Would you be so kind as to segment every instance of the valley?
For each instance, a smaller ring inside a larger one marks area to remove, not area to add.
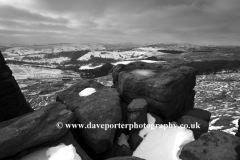
[[[240,60],[239,47],[215,47],[190,45],[168,44],[163,45],[130,46],[124,47],[124,45],[112,46],[114,45],[93,45],[57,44],[59,45],[37,46],[33,46],[15,47],[6,49],[3,54],[9,65],[26,99],[35,110],[45,106],[50,103],[55,101],[57,94],[82,79],[87,78],[92,78],[106,86],[112,86],[112,78],[108,70],[102,76],[97,76],[97,73],[105,72],[99,68],[108,63],[114,66],[121,63],[125,64],[136,61],[144,61],[150,63],[154,63],[158,61],[172,62],[180,64],[187,64],[194,67],[200,67],[201,72],[197,77],[195,89],[196,93],[195,98],[195,107],[210,111],[212,114],[210,126],[210,130],[221,130],[233,134],[237,131],[237,121],[240,117],[240,113],[239,109],[240,105],[240,77],[239,68],[234,66],[235,70],[225,70],[219,66],[228,66],[226,68],[232,68],[227,65],[226,61],[233,65],[230,61],[234,60],[238,64],[236,60]],[[216,66],[210,69],[203,67],[209,67],[213,66],[212,60]],[[213,68],[217,69],[216,73],[211,73]],[[206,62],[206,66],[201,64]],[[205,71],[210,71],[210,73],[205,73]]]

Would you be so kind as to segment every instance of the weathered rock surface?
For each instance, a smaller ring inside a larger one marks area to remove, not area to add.
[[[107,160],[143,160],[143,159],[136,157],[131,156],[133,157],[127,156],[125,157],[117,157],[106,159]]]
[[[134,99],[128,106],[128,111],[127,120],[128,124],[134,124],[134,122],[137,124],[147,124],[147,103],[145,99]]]
[[[12,120],[1,123],[0,124],[0,159],[8,156],[12,156],[21,151],[34,146],[39,145],[43,143],[56,140],[60,138],[67,133],[68,129],[64,127],[61,130],[56,127],[57,122],[62,122],[63,124],[68,123],[73,123],[76,119],[74,115],[71,111],[67,110],[65,105],[58,103],[53,103],[38,110],[20,117],[16,118]]]
[[[191,128],[192,132],[193,130],[194,138],[197,139],[203,134],[207,132],[208,132],[209,124],[209,123],[201,119],[194,117],[186,115],[182,117],[178,120],[177,124],[179,125],[183,124],[187,124],[190,130]]]
[[[106,88],[106,87],[99,83],[93,80],[82,80],[84,81],[79,81],[77,84],[73,85],[64,91],[58,94],[58,95],[56,100],[67,105],[68,109],[72,110],[73,111],[79,107],[79,102],[86,100],[86,97],[81,97],[80,98],[79,93],[86,88],[94,88],[98,91],[102,89],[102,88]],[[94,96],[97,93],[93,93]]]
[[[86,127],[90,125],[90,123],[94,125],[91,129],[85,128],[77,130],[86,144],[93,149],[96,153],[100,153],[105,151],[113,145],[113,141],[116,129],[116,128],[105,128],[105,126],[102,127],[102,125],[116,124],[122,121],[120,102],[117,91],[113,88],[105,87],[98,83],[94,81],[90,80],[86,80],[70,87],[70,88],[64,91],[58,96],[58,100],[64,103],[70,109],[75,110],[74,112],[77,118],[77,122],[86,126]],[[88,87],[94,87],[96,92],[88,96],[79,97],[79,92]]]
[[[130,103],[134,99],[138,98],[142,98],[146,100],[148,104],[148,110],[153,113],[166,119],[175,120],[182,114],[186,111],[193,108],[193,102],[195,93],[193,89],[195,85],[197,71],[193,68],[166,63],[158,64],[152,64],[140,62],[135,62],[127,65],[119,65],[113,68],[112,74],[114,86],[116,87],[120,95],[126,102]]]
[[[6,64],[1,52],[0,53],[0,122],[1,122],[14,118],[33,111],[28,102],[26,102],[25,98],[20,89],[16,81],[12,75],[12,71],[10,69]]]
[[[187,115],[201,119],[207,122],[210,122],[211,114],[210,112],[202,109],[196,108],[193,109],[188,111],[186,114]]]
[[[184,146],[182,151],[179,157],[183,160],[208,160],[206,159],[213,160],[239,160],[240,154],[240,139],[237,137],[227,133],[220,131],[212,131],[202,135],[198,140],[189,143]]]

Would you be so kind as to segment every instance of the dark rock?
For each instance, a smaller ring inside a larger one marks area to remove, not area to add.
[[[132,130],[131,132],[130,130],[129,137],[129,143],[131,150],[134,150],[132,151],[136,150],[136,149],[143,140],[143,138],[139,136],[139,130]]]
[[[121,101],[120,104],[122,112],[122,120],[124,124],[127,124],[127,118],[128,110],[127,112],[128,108],[128,104],[124,102]]]
[[[106,159],[107,160],[145,160],[137,157],[135,157],[131,156],[133,157],[127,156],[125,157],[117,157]]]
[[[183,114],[186,111],[193,108],[193,99],[195,93],[193,89],[195,85],[197,71],[193,68],[188,67],[184,66],[179,66],[174,64],[164,63],[152,64],[140,62],[135,62],[127,65],[118,65],[113,68],[112,74],[113,78],[113,82],[119,93],[121,97],[125,102],[130,103],[134,99],[138,98],[142,98],[146,100],[148,104],[148,110],[153,113],[165,119],[175,120],[179,118],[179,115]],[[145,75],[139,74],[139,70],[144,70],[148,73]]]
[[[121,145],[119,149],[118,149],[116,153],[116,157],[127,156],[132,156],[133,152],[129,147],[125,145]]]
[[[133,99],[133,100],[128,106],[128,112],[145,112],[146,114],[147,110],[147,103],[145,99]]]
[[[119,151],[120,145],[116,143],[114,143],[111,148],[110,148],[104,152],[102,153],[100,153],[99,159],[102,160],[106,160],[104,159],[116,157],[116,153],[118,149]]]
[[[233,117],[229,116],[223,116],[219,118],[213,125],[214,126],[229,126],[229,124],[235,119]]]
[[[197,139],[203,134],[207,132],[208,132],[209,124],[209,123],[201,119],[194,117],[186,115],[186,116],[181,117],[178,121],[177,124],[179,125],[184,124],[188,125],[189,129],[193,130],[194,138]]]
[[[0,68],[2,68],[6,63],[4,58],[0,50]]]
[[[28,148],[36,146],[46,142],[53,141],[57,140],[67,133],[68,129],[64,126],[62,129],[58,129],[55,125],[59,122],[66,123],[70,123],[74,122],[75,118],[74,114],[71,111],[67,110],[65,105],[58,103],[53,103],[38,110],[31,113],[25,115],[19,118],[15,118],[16,121],[11,121],[11,124],[5,122],[1,125],[0,130],[0,159],[8,156],[12,156],[19,152]]]
[[[113,126],[115,124],[121,123],[122,119],[121,112],[120,101],[116,89],[104,86],[94,81],[90,80],[85,80],[87,81],[80,82],[74,85],[68,89],[64,91],[58,95],[58,100],[66,105],[69,109],[74,110],[78,123],[83,124],[89,128],[83,128],[77,130],[87,145],[93,149],[97,153],[101,153],[105,151],[110,148],[113,144],[114,135],[115,135],[116,128],[113,127],[105,129],[105,127],[100,127],[103,125],[108,124]],[[79,96],[79,92],[88,87],[96,88],[96,92],[88,96],[82,97]],[[89,129],[90,122],[93,128]],[[95,126],[99,124],[101,126]]]
[[[147,102],[143,99],[134,99],[128,106],[128,111],[127,120],[128,124],[147,124]]]
[[[164,124],[163,120],[158,116],[152,113],[148,113],[154,118],[155,118],[155,124]]]
[[[103,153],[100,154],[100,158],[98,159],[103,160],[110,158],[116,157],[127,156],[131,156],[133,152],[130,149],[130,148],[125,145],[121,145],[121,147],[119,144],[115,143],[114,142],[113,146]]]
[[[19,87],[16,81],[12,75],[12,71],[11,70],[6,64],[1,53],[0,54],[0,122],[1,122],[20,116],[33,111],[29,104],[26,100]]]
[[[240,139],[237,137],[227,133],[220,131],[210,131],[210,132],[203,134],[198,140],[190,142],[184,146],[180,155],[181,160],[208,160],[206,159],[213,160],[239,160],[240,153],[237,149],[240,145]]]
[[[75,148],[77,153],[82,159],[83,160],[91,160],[91,159],[79,145],[76,141],[71,133],[72,132],[67,132],[64,136],[59,139],[55,141],[51,141],[29,148],[26,149],[21,151],[13,156],[4,158],[0,160],[18,160],[32,153],[40,150],[45,148],[58,146],[60,144],[70,145],[72,144]]]
[[[188,111],[186,114],[187,115],[201,119],[207,122],[210,122],[211,114],[210,112],[202,109],[196,108],[193,109]]]

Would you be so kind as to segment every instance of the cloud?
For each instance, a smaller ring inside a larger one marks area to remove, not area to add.
[[[68,23],[69,20],[64,18],[55,18],[45,15],[39,14],[41,13],[34,12],[34,10],[27,10],[7,5],[0,5],[0,12],[1,18],[8,19],[16,20],[20,20],[34,22],[45,22],[56,23],[60,23],[65,24],[63,23]]]
[[[6,0],[0,0],[0,27],[2,30],[2,34],[8,33],[10,35],[15,35],[17,30],[23,35],[29,36],[34,35],[36,39],[30,38],[37,43],[39,37],[44,37],[48,32],[48,36],[61,36],[63,40],[74,42],[89,42],[96,41],[109,43],[130,41],[135,42],[153,43],[170,42],[177,42],[221,44],[240,44],[240,9],[240,0],[234,0],[166,0],[120,0],[52,0],[23,0],[21,4],[14,0],[10,2]],[[49,38],[47,42],[54,39]]]

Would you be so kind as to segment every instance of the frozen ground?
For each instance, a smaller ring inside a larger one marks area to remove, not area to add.
[[[237,126],[237,121],[240,117],[240,73],[222,73],[220,74],[216,74],[197,76],[197,83],[195,88],[196,92],[195,101],[195,107],[201,108],[209,111],[212,113],[210,126],[210,130],[215,130],[215,129],[224,131],[232,134],[236,133],[238,125]]]

